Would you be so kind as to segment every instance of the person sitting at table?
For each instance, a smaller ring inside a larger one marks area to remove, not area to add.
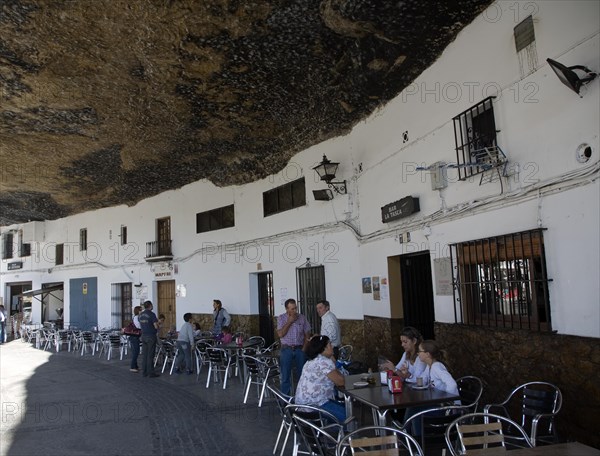
[[[330,340],[327,336],[315,335],[309,341],[305,353],[308,360],[304,366],[296,389],[295,404],[316,406],[332,414],[342,423],[346,418],[345,405],[334,400],[334,386],[343,387],[345,383],[344,376],[336,369],[333,354],[333,347]]]
[[[428,384],[430,388],[440,390],[458,396],[459,394],[457,384],[452,376],[443,362],[445,355],[445,351],[441,349],[436,341],[430,340],[425,340],[419,345],[418,356],[427,366],[424,376],[424,385]],[[405,421],[410,417],[420,411],[436,408],[431,406],[422,406],[420,407],[410,407],[406,409],[405,416]],[[420,420],[413,421],[413,436],[421,436],[421,425]],[[453,404],[460,405],[460,399]]]
[[[418,348],[423,339],[421,333],[413,327],[407,326],[401,331],[400,338],[401,344],[404,352],[399,363],[395,366],[389,361],[380,366],[380,370],[392,370],[395,376],[400,376],[406,383],[416,383],[418,378],[423,376],[427,366],[418,355]]]
[[[220,341],[224,344],[228,344],[232,342],[233,336],[232,334],[229,326],[223,326],[221,330],[222,330],[221,334],[220,335]]]
[[[198,322],[194,322],[193,324],[194,332],[194,337],[200,337],[202,332],[200,324]]]

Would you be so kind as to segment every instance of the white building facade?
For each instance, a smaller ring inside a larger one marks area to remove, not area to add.
[[[204,180],[145,200],[132,207],[112,207],[55,220],[2,227],[3,245],[0,294],[6,307],[17,312],[21,292],[55,286],[53,295],[37,293],[30,310],[33,323],[56,319],[62,306],[64,324],[109,327],[122,324],[129,311],[121,306],[149,299],[157,303],[173,325],[181,325],[183,313],[210,315],[213,299],[218,299],[246,330],[258,329],[256,317],[282,314],[284,299],[300,296],[307,313],[318,298],[327,298],[346,331],[343,342],[362,346],[366,359],[396,342],[393,323],[371,332],[370,321],[418,325],[429,338],[438,324],[600,338],[600,265],[599,162],[600,91],[598,78],[583,86],[579,96],[561,82],[545,59],[600,70],[599,3],[587,1],[495,2],[451,43],[439,59],[393,100],[358,125],[348,135],[323,142],[297,154],[279,174],[243,186],[219,188]],[[327,188],[313,170],[323,156],[340,163],[335,180],[346,180],[347,194],[332,193],[331,201],[316,201],[311,191]],[[314,273],[318,284],[315,290],[303,273]],[[63,244],[63,263],[57,264],[57,244]],[[21,243],[30,244],[30,256],[21,256]],[[160,251],[162,241],[171,241],[164,256]],[[362,330],[362,342],[351,337]],[[91,306],[91,314],[81,311],[82,306]],[[376,344],[368,341],[376,333]]]

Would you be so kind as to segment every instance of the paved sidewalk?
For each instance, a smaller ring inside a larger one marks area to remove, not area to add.
[[[248,404],[243,404],[243,388],[238,378],[230,378],[225,391],[220,383],[205,388],[207,369],[203,370],[198,384],[195,375],[162,375],[158,378],[143,378],[140,373],[130,373],[128,359],[106,361],[106,357],[76,354],[63,351],[58,353],[38,350],[18,339],[0,346],[0,456],[115,455],[205,455],[210,456],[247,455],[266,456],[271,454],[281,420],[277,407],[271,398],[258,409],[255,388],[250,391]]]

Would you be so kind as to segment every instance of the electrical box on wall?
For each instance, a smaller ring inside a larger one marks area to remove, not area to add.
[[[448,186],[447,171],[446,162],[436,162],[431,165],[430,168],[431,186],[432,190],[440,190],[445,188]]]

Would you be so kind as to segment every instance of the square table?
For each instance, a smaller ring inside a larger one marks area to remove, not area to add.
[[[448,402],[452,402],[456,400],[460,400],[461,396],[430,388],[417,390],[412,388],[407,384],[403,384],[403,393],[391,393],[386,386],[369,386],[361,388],[348,389],[343,391],[346,397],[347,412],[347,416],[352,416],[352,400],[358,401],[372,408],[375,425],[386,426],[386,415],[389,410],[428,405],[436,406]]]

